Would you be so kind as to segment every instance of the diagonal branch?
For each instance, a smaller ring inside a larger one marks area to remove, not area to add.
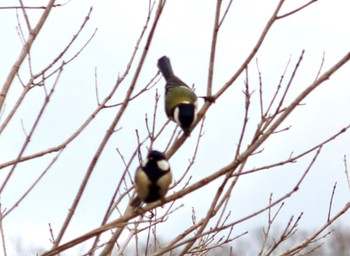
[[[0,92],[0,113],[1,111],[3,106],[8,92],[13,81],[18,71],[24,60],[29,53],[32,46],[36,38],[47,19],[48,16],[51,11],[53,6],[55,2],[55,0],[50,0],[45,9],[35,28],[31,30],[29,36],[27,40],[23,46],[20,54],[18,58],[12,67]]]
[[[120,108],[116,116],[110,125],[95,154],[92,159],[87,171],[71,206],[67,216],[57,237],[53,246],[53,249],[58,246],[71,220],[83,194],[93,171],[94,171],[96,164],[104,149],[115,130],[115,129],[128,105],[131,96],[133,92],[137,82],[151,43],[153,38],[154,33],[157,26],[158,21],[162,12],[163,6],[162,2],[159,3],[155,18],[148,36],[141,58],[137,67],[129,88],[127,91],[124,102]]]

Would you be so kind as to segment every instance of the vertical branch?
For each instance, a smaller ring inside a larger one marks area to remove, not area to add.
[[[349,189],[350,191],[350,178],[348,170],[347,159],[346,155],[344,155],[344,160],[343,158],[344,163],[345,173],[346,176]]]
[[[215,99],[219,98],[233,83],[241,74],[250,62],[255,55],[262,44],[268,33],[270,29],[276,20],[278,14],[285,0],[280,0],[273,14],[267,23],[265,27],[256,44],[246,59],[240,67],[228,81],[217,91],[213,97]],[[186,140],[187,136],[182,135],[178,140],[177,139],[168,151],[166,157],[169,159]],[[193,126],[193,129],[201,120],[205,114],[208,110],[210,106],[209,102],[208,104],[204,104],[204,105],[197,115],[197,119]]]
[[[245,89],[244,93],[245,97],[245,112],[243,120],[242,130],[241,131],[239,140],[236,151],[235,159],[238,157],[241,151],[242,144],[245,134],[248,122],[248,115],[250,106],[250,102],[251,94],[249,88],[248,72],[248,68],[247,67],[246,72]]]
[[[258,59],[256,59],[256,64],[258,73],[259,81],[259,95],[260,107],[260,111],[261,119],[262,119],[266,118],[264,117],[264,113],[263,96],[262,80],[262,76],[260,71]]]
[[[221,96],[232,84],[240,75],[255,55],[262,44],[267,35],[267,34],[274,23],[277,19],[277,16],[285,0],[280,0],[273,14],[267,23],[255,46],[241,66],[236,72],[226,83],[215,95],[214,97],[217,98]]]
[[[19,0],[22,12],[23,12],[23,15],[25,19],[28,31],[31,31],[32,30],[31,27],[29,19],[25,8],[22,0]]]
[[[328,222],[330,221],[332,208],[333,202],[334,197],[337,184],[337,183],[336,181],[333,187],[331,197],[330,199],[328,212],[327,221]]]
[[[7,256],[6,242],[5,238],[5,234],[3,224],[3,213],[1,205],[1,202],[0,204],[0,233],[2,244],[2,250],[4,254],[4,256]]]
[[[279,103],[277,108],[276,109],[275,114],[279,113],[281,109],[287,94],[294,78],[300,65],[304,55],[305,51],[306,50],[302,50],[302,52],[296,65],[290,78],[285,90]]]
[[[266,116],[268,115],[280,91],[282,84],[283,81],[289,66],[291,59],[291,57],[290,57],[287,63],[284,71],[280,78],[279,82],[275,91],[274,95],[270,101],[270,102],[265,113],[263,114]]]
[[[207,96],[211,96],[212,94],[212,86],[214,70],[215,55],[216,51],[216,47],[219,29],[220,25],[219,26],[220,15],[222,0],[218,0],[216,6],[216,11],[214,25],[212,37],[212,41],[211,48],[209,65],[208,78],[207,92]]]

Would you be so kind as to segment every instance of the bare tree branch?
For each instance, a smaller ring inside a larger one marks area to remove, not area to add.
[[[22,64],[22,63],[30,51],[31,48],[34,41],[39,33],[49,14],[50,13],[55,2],[55,0],[50,0],[37,24],[33,30],[31,30],[28,38],[24,45],[18,58],[12,67],[1,90],[0,97],[0,112],[1,112],[5,99],[12,83],[14,78],[18,72],[19,69]]]

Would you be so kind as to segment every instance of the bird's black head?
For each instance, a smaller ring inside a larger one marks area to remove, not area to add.
[[[154,150],[149,153],[149,154],[146,161],[143,163],[143,167],[148,174],[149,175],[153,175],[157,176],[159,175],[163,175],[163,173],[169,171],[170,169],[170,167],[168,162],[164,154],[158,151]]]
[[[148,160],[158,161],[161,160],[165,160],[166,158],[164,154],[159,151],[155,150],[153,150],[149,153],[148,158]]]
[[[155,182],[162,176],[166,174],[166,173],[170,171],[170,166],[164,154],[158,151],[154,150],[149,153],[147,160],[143,163],[142,167],[144,171],[147,175],[150,180],[154,183]]]
[[[173,115],[175,120],[181,127],[184,131],[186,133],[190,132],[189,131],[189,129],[194,122],[196,118],[196,110],[194,105],[193,104],[185,103],[181,103],[175,107]]]

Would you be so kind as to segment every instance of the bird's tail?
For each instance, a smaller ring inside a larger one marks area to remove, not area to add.
[[[166,56],[162,56],[158,61],[158,67],[165,79],[166,80],[167,80],[172,76],[174,75],[170,61],[170,59]]]

